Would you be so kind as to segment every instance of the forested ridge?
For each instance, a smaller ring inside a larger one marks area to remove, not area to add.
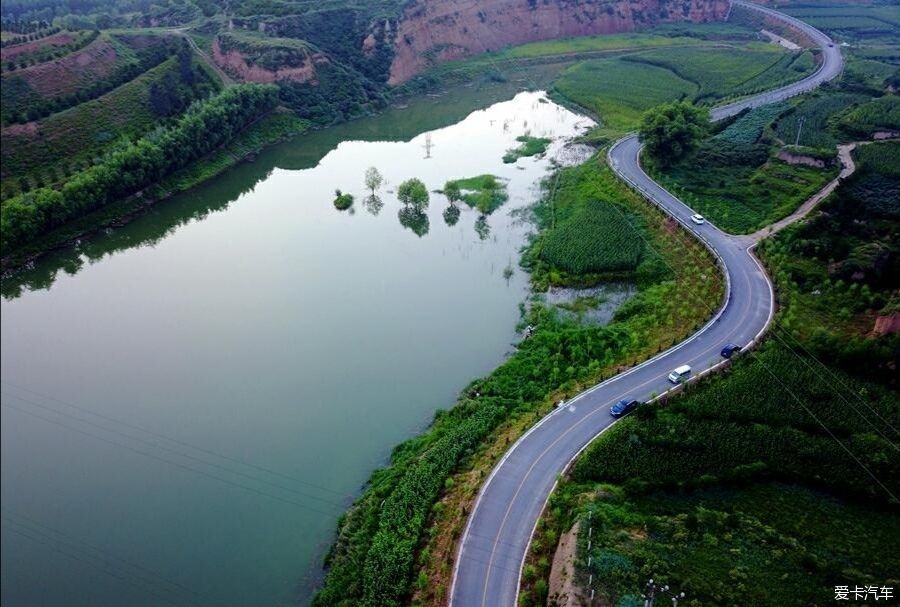
[[[99,163],[70,179],[58,190],[44,187],[21,194],[6,201],[0,210],[0,235],[4,252],[33,240],[65,222],[83,215],[122,197],[133,194],[228,142],[232,137],[258,117],[274,109],[278,102],[278,88],[271,85],[240,85],[226,90],[217,96],[195,103],[172,126],[159,128],[111,153]]]

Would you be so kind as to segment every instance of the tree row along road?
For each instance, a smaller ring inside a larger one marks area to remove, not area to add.
[[[608,162],[617,175],[706,243],[716,255],[727,279],[726,300],[708,323],[688,339],[644,363],[588,389],[543,418],[509,449],[483,484],[461,539],[454,570],[450,601],[452,607],[515,607],[522,569],[533,530],[559,475],[591,441],[615,423],[608,408],[622,398],[646,401],[672,387],[665,378],[672,369],[686,363],[693,368],[695,378],[723,364],[719,352],[727,342],[745,346],[754,344],[768,327],[774,312],[774,299],[771,282],[751,250],[764,233],[748,236],[732,236],[707,223],[698,227],[689,221],[694,211],[656,183],[642,169],[639,162],[641,144],[635,134],[617,141],[608,152]],[[839,50],[826,35],[807,24],[779,12],[742,1],[734,0],[733,4],[760,11],[802,30],[821,48],[822,60],[817,71],[801,81],[713,109],[713,120],[721,120],[748,108],[781,101],[812,89],[842,73],[843,61]]]

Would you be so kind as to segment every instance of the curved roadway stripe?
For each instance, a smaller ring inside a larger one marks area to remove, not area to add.
[[[728,296],[722,308],[702,329],[684,341],[640,365],[588,389],[543,418],[511,446],[491,472],[480,491],[460,541],[449,602],[454,607],[515,607],[523,564],[537,521],[560,475],[574,459],[594,438],[616,422],[607,414],[611,404],[622,398],[647,400],[671,388],[665,376],[675,367],[685,363],[704,374],[723,364],[718,352],[725,343],[752,344],[765,332],[774,312],[772,285],[758,260],[750,253],[756,242],[751,237],[728,235],[709,223],[697,227],[689,222],[693,210],[649,178],[639,165],[641,144],[633,134],[617,142],[609,151],[609,164],[617,175],[685,226],[717,255],[726,275]],[[714,109],[712,115],[716,120],[736,114],[744,109],[781,101],[810,90],[840,74],[843,64],[840,52],[826,35],[801,22],[776,11],[737,0],[733,4],[764,12],[802,29],[821,47],[823,62],[814,74],[796,83]]]

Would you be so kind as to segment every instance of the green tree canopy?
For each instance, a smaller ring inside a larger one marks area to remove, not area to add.
[[[374,196],[376,190],[380,188],[384,181],[383,175],[374,166],[367,169],[365,175],[365,183],[367,188],[372,192],[372,196]]]
[[[413,206],[420,211],[428,207],[429,199],[429,193],[424,183],[420,180],[416,178],[412,178],[401,183],[397,191],[398,198],[402,203]]]
[[[448,181],[444,187],[444,193],[450,203],[452,204],[460,200],[462,196],[460,188],[456,181]]]
[[[708,109],[696,106],[686,101],[678,101],[658,106],[647,111],[643,116],[639,131],[641,141],[645,144],[647,152],[659,163],[664,166],[671,165],[695,147],[709,131],[710,120]]]

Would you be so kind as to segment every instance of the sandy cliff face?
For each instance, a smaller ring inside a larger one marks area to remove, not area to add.
[[[625,32],[659,23],[679,21],[703,22],[723,20],[728,11],[728,0],[418,0],[406,8],[393,42],[395,54],[390,70],[389,84],[401,84],[435,62],[442,62],[528,42],[571,36],[578,36]]]
[[[224,50],[217,39],[213,41],[213,58],[218,65],[243,82],[270,83],[286,80],[316,84],[316,66],[329,62],[323,55],[309,53],[301,65],[293,67],[286,66],[273,70],[267,69],[252,63],[239,51],[234,49]]]

